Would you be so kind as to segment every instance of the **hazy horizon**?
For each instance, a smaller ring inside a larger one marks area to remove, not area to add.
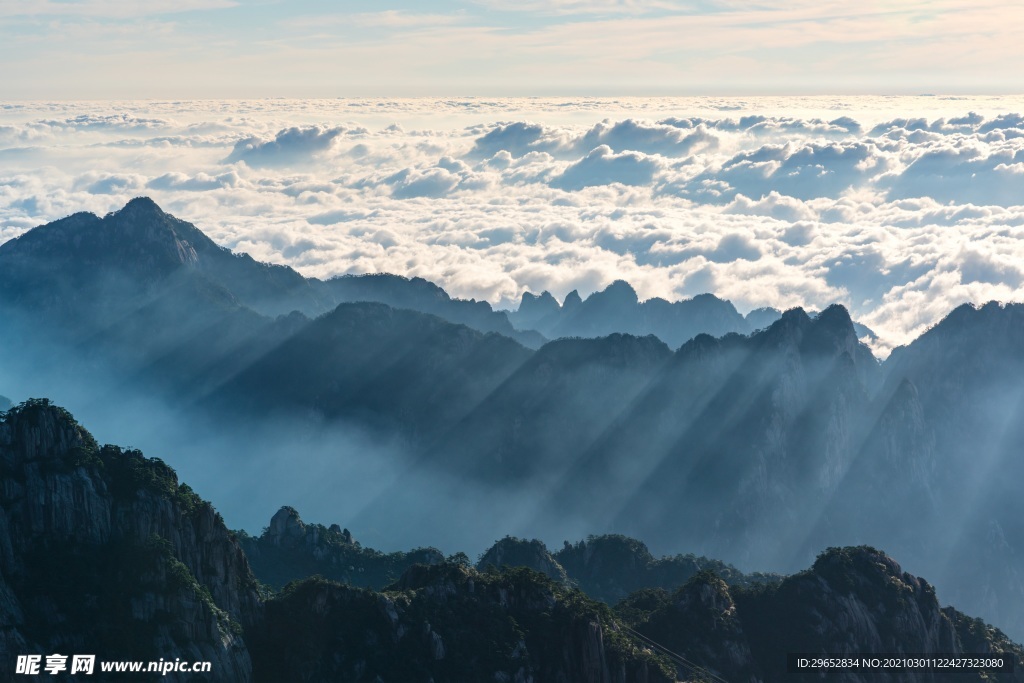
[[[0,31],[6,34],[0,53],[6,76],[5,98],[96,97],[381,96],[434,95],[472,92],[483,95],[583,94],[826,93],[1020,92],[1017,65],[1024,49],[1018,39],[1024,12],[1005,0],[980,5],[959,0],[875,1],[852,10],[839,0],[794,0],[777,6],[745,0],[561,0],[541,3],[498,0],[450,0],[328,3],[321,0],[226,0],[132,3],[121,0],[33,0],[0,6]]]
[[[135,196],[150,195],[167,211],[198,226],[223,246],[321,278],[348,273],[388,272],[431,279],[457,297],[484,300],[499,308],[514,308],[523,292],[549,291],[560,300],[574,288],[585,296],[621,278],[632,283],[641,298],[684,299],[709,291],[733,302],[742,313],[762,306],[820,309],[836,301],[879,334],[877,354],[909,341],[961,303],[1022,300],[1024,127],[1024,97],[827,97],[719,98],[460,98],[55,102],[8,103],[0,109],[0,243],[33,227],[79,211],[110,212]]]

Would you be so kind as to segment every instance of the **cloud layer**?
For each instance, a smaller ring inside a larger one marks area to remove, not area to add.
[[[1024,102],[1006,98],[829,98],[704,100],[360,100],[48,104],[0,103],[0,241],[78,210],[106,213],[136,195],[149,194],[168,210],[195,223],[223,245],[318,276],[383,271],[433,279],[457,296],[513,306],[523,291],[586,294],[620,278],[632,282],[642,297],[682,298],[708,291],[733,300],[742,311],[762,306],[819,308],[838,300],[880,334],[879,351],[904,343],[963,301],[1024,300],[1024,123]]]

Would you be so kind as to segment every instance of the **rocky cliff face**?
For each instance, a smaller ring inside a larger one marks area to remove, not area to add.
[[[261,603],[245,558],[210,505],[198,499],[163,463],[109,446],[101,447],[64,411],[44,401],[32,401],[0,417],[0,614],[0,660],[7,666],[17,654],[94,653],[105,659],[210,661],[220,680],[250,681],[251,665],[241,629],[258,617]],[[166,679],[185,681],[184,674],[170,674]]]

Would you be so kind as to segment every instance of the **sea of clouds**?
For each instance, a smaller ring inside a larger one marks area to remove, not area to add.
[[[880,336],[874,345],[880,355],[916,336],[962,302],[1024,301],[1024,115],[1024,98],[994,97],[918,97],[779,98],[286,100],[0,103],[0,243],[33,227],[84,209],[101,215],[140,195],[152,196],[165,210],[196,224],[220,244],[316,277],[383,271],[431,279],[457,297],[483,299],[500,308],[515,307],[522,293],[549,290],[559,299],[575,288],[585,296],[619,278],[631,282],[642,299],[658,296],[674,300],[710,291],[733,302],[742,313],[760,306],[817,308],[839,301]]]

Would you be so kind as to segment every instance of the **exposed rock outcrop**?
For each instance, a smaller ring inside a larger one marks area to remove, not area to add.
[[[43,401],[31,401],[9,411],[0,420],[0,617],[0,661],[12,663],[15,654],[96,653],[105,659],[210,661],[220,680],[248,681],[252,667],[241,631],[257,619],[262,605],[245,557],[216,512],[177,479],[172,470],[158,460],[146,460],[140,453],[107,446],[102,447],[63,410]],[[166,679],[185,681],[184,674],[170,673]]]
[[[284,505],[272,518],[270,524],[261,536],[255,537],[239,531],[237,536],[257,577],[272,588],[280,588],[291,581],[318,575],[354,586],[381,588],[395,581],[412,564],[438,564],[446,559],[441,552],[433,548],[420,548],[405,552],[383,553],[363,546],[353,538],[350,532],[336,524],[326,527],[320,524],[303,523],[296,508]]]

